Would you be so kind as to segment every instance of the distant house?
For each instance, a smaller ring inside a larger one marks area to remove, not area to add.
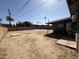
[[[66,17],[66,18],[55,20],[57,21],[52,21],[47,24],[52,24],[53,30],[54,32],[58,32],[58,33],[70,35],[74,35],[74,31],[72,29],[72,24],[71,17]]]

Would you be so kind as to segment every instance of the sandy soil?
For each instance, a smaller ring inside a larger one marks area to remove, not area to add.
[[[48,33],[47,32],[46,30],[39,30],[35,29],[37,30],[30,30],[18,31],[8,32],[7,34],[3,39],[0,44],[0,59],[79,59],[78,54],[75,53],[75,50],[71,49],[67,47],[61,46],[56,44],[57,40],[58,39],[52,38],[50,38],[43,36]],[[12,35],[15,34],[17,35]]]

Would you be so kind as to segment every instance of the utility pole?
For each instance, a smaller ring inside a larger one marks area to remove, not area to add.
[[[10,9],[8,9],[9,17],[11,17],[11,14]]]
[[[9,17],[11,17],[11,13],[9,8],[8,11]],[[9,25],[11,25],[11,20],[9,20]]]
[[[45,25],[46,23],[46,16],[44,17],[45,21]]]
[[[49,32],[49,21],[48,19],[47,30],[47,35]]]
[[[46,16],[44,17],[45,21],[45,29],[46,27]]]
[[[6,18],[7,21],[9,21],[9,26],[11,26],[11,21],[13,21],[13,18],[12,20],[10,9],[8,9],[8,14],[9,14]]]

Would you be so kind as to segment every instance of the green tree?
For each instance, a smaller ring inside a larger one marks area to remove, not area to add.
[[[32,22],[26,21],[24,23],[23,21],[23,26],[32,26],[34,24],[30,23]]]
[[[32,26],[33,24],[31,22],[27,21],[23,22],[20,22],[16,23],[16,26]]]

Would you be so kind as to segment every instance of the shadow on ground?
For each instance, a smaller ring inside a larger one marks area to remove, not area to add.
[[[51,33],[44,35],[44,36],[57,39],[59,40],[60,39],[66,40],[75,41],[75,37],[73,36],[68,36],[68,35],[55,32],[52,33]]]

